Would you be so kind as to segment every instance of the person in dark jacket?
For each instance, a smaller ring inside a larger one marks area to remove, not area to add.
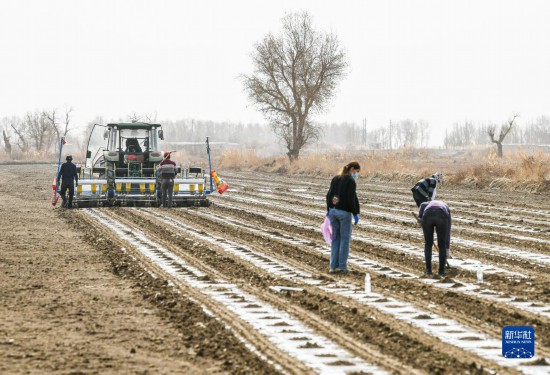
[[[171,208],[173,199],[174,179],[177,173],[176,163],[170,159],[171,153],[165,151],[163,160],[159,163],[159,171],[161,179],[162,201],[162,206],[166,208]]]
[[[418,181],[415,185],[411,190],[413,194],[413,198],[419,208],[421,203],[430,201],[435,199],[436,193],[437,184],[442,182],[443,178],[443,174],[440,172],[436,172],[430,177]]]
[[[360,211],[359,202],[356,193],[356,180],[359,176],[360,166],[357,161],[351,161],[342,168],[339,174],[333,178],[326,196],[327,209],[332,228],[333,236],[331,247],[330,268],[329,273],[348,273],[347,263],[352,230],[352,215],[354,220],[354,224],[358,224]]]
[[[426,266],[425,275],[432,275],[432,269],[431,265],[433,241],[434,229],[437,234],[437,239],[439,250],[439,276],[445,276],[445,267],[447,255],[450,248],[451,224],[451,211],[447,205],[443,201],[437,200],[433,200],[429,202],[424,202],[420,204],[418,218],[419,216],[419,223],[422,227],[424,235],[425,243],[424,249]]]
[[[61,177],[62,181],[60,189],[60,195],[63,202],[62,207],[68,208],[72,208],[72,203],[74,195],[75,181],[78,187],[78,172],[76,166],[72,162],[72,156],[68,155],[66,158],[66,162],[62,164],[57,176],[56,182],[58,187]],[[66,191],[70,191],[69,192],[68,204],[67,202]]]

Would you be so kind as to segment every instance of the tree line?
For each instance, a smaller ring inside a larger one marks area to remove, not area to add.
[[[60,137],[68,137],[71,144],[77,145],[80,150],[84,151],[94,123],[105,125],[109,122],[130,122],[135,121],[158,122],[163,125],[166,142],[197,144],[200,148],[208,135],[212,142],[224,143],[229,147],[253,149],[271,155],[285,152],[286,144],[279,139],[268,123],[240,123],[236,122],[189,119],[159,121],[154,117],[132,114],[120,119],[108,121],[98,116],[84,127],[78,126],[71,121],[72,108],[61,112],[56,110],[37,110],[27,113],[22,117],[4,117],[0,122],[2,135],[0,143],[5,154],[53,153],[58,151]],[[431,127],[426,121],[420,120],[404,119],[373,128],[352,122],[313,123],[319,134],[315,143],[308,144],[312,148],[322,149],[336,147],[352,149],[380,149],[425,148],[429,147]],[[550,145],[550,117],[542,116],[521,125],[512,122],[513,126],[509,129],[509,121],[499,126],[492,124],[475,124],[472,120],[454,124],[445,132],[444,147],[453,149],[479,145],[487,145],[491,143],[491,131],[496,141],[503,134],[503,141],[509,144]],[[93,151],[98,147],[106,145],[101,132],[96,131],[91,142]]]
[[[444,145],[449,148],[462,148],[477,145],[484,145],[491,143],[490,132],[494,129],[499,130],[495,124],[476,124],[470,121],[466,121],[462,123],[456,123],[448,130],[444,140]],[[550,117],[546,116],[541,116],[522,125],[513,126],[505,138],[507,144],[550,145]],[[505,126],[506,124],[500,125]]]
[[[33,112],[27,112],[22,118],[15,116],[2,118],[1,123],[4,150],[10,157],[15,150],[24,154],[34,151],[38,153],[55,151],[59,149],[61,138],[66,136],[72,129],[71,117],[72,107],[60,113],[56,109],[52,110],[37,110]]]

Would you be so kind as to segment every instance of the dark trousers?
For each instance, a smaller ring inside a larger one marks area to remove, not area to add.
[[[423,196],[415,190],[413,192],[413,199],[414,199],[417,206],[418,207],[420,207],[421,203],[429,201],[427,200],[429,199]]]
[[[74,195],[74,182],[69,183],[63,182],[62,182],[60,190],[60,195],[62,199],[63,203],[62,202],[62,207],[65,207],[72,208],[72,203]],[[69,193],[68,204],[67,203],[66,192],[68,188]]]
[[[171,208],[172,206],[173,194],[174,184],[174,180],[171,178],[163,178],[161,183],[162,197],[162,203],[163,207]]]
[[[422,227],[425,240],[425,246],[424,250],[425,254],[426,271],[431,273],[432,267],[431,268],[432,253],[434,229],[437,234],[437,239],[439,250],[439,274],[444,274],[445,270],[446,256],[446,242],[448,226],[448,217],[443,210],[437,209],[424,211],[422,222]]]

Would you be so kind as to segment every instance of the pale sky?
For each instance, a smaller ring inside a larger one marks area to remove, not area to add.
[[[518,112],[521,123],[550,113],[550,1],[477,0],[473,1],[387,1],[238,1],[175,1],[97,0],[93,1],[57,0],[14,1],[0,0],[0,48],[2,55],[0,70],[0,117],[24,114],[32,110],[73,107],[73,121],[83,125],[100,115],[108,120],[122,118],[132,113],[157,113],[159,121],[189,118],[263,123],[263,117],[248,103],[238,75],[251,72],[250,56],[254,44],[270,32],[278,33],[284,12],[307,10],[318,28],[336,33],[347,53],[350,63],[349,75],[340,85],[328,111],[314,119],[321,122],[360,122],[365,118],[370,129],[407,118],[426,121],[432,126],[435,143],[441,143],[445,127],[465,120],[500,123]]]

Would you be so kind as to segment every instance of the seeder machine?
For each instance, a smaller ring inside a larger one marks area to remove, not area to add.
[[[137,123],[112,123],[105,125],[95,125],[92,132],[98,127],[105,127],[103,136],[107,145],[98,149],[93,157],[89,148],[90,136],[87,149],[85,166],[77,166],[79,171],[79,183],[75,190],[73,207],[130,206],[158,206],[161,198],[160,183],[157,177],[157,167],[163,159],[163,153],[159,147],[159,141],[164,139],[161,124]],[[209,170],[205,170],[201,167],[178,167],[178,173],[174,181],[173,206],[210,206],[208,195],[216,189],[221,194],[228,188],[227,184],[218,177],[211,164],[209,140],[207,136],[206,149],[208,156]],[[54,192],[58,187],[54,186]]]

